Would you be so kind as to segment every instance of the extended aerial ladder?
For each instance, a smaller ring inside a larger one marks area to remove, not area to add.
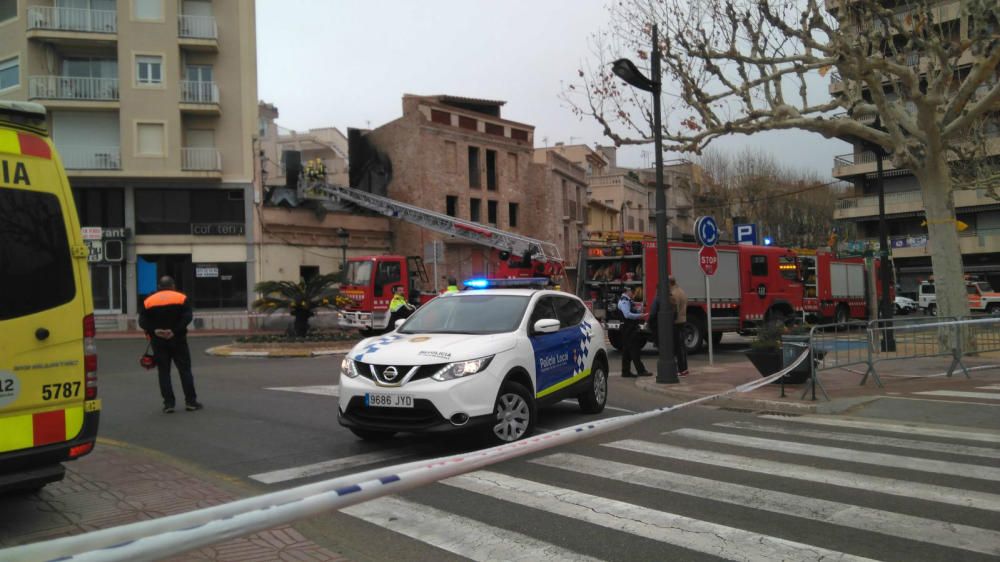
[[[529,257],[535,261],[556,263],[561,265],[563,261],[558,246],[552,243],[498,229],[396,201],[390,198],[376,195],[353,188],[329,184],[325,182],[304,180],[299,182],[298,195],[300,199],[329,200],[348,202],[389,217],[400,219],[433,231],[507,252],[512,255]]]

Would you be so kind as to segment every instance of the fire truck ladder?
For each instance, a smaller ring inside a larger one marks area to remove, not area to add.
[[[346,201],[389,217],[397,218],[440,233],[505,251],[517,256],[531,255],[532,259],[544,262],[563,262],[558,246],[552,243],[504,231],[399,202],[389,198],[376,195],[353,188],[318,182],[300,183],[299,196],[306,199]]]

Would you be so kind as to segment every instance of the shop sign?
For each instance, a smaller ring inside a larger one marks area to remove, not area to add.
[[[196,265],[195,269],[195,273],[197,278],[219,278],[219,270],[218,266],[212,265]]]
[[[241,236],[245,235],[245,225],[242,223],[192,223],[191,228],[192,235],[221,236]]]

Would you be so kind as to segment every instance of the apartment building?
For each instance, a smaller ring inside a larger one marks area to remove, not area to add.
[[[901,293],[915,293],[918,283],[932,276],[931,261],[922,195],[916,178],[909,169],[897,169],[889,158],[883,158],[885,210],[892,256]],[[879,247],[878,204],[878,186],[876,174],[876,155],[871,149],[855,139],[845,138],[852,146],[851,152],[834,157],[832,176],[852,184],[853,188],[847,196],[838,200],[834,215],[835,221],[856,227],[857,239],[851,241],[852,248]],[[984,276],[996,286],[1000,286],[1000,202],[986,194],[985,190],[958,189],[953,193],[953,202],[958,220],[969,226],[959,234],[964,273]],[[970,30],[969,17],[963,16],[962,3],[957,1],[942,1],[935,4],[935,24],[949,30],[958,39],[968,39]],[[988,158],[1000,156],[1000,114],[996,112],[983,121]],[[832,96],[845,92],[846,83],[834,72],[829,89]],[[905,63],[918,68],[926,63],[926,57],[909,56]],[[958,60],[957,69],[960,74],[974,59]],[[975,96],[985,95],[992,84],[980,86]],[[898,16],[905,19],[908,7],[897,8]],[[876,114],[861,117],[868,123],[875,123]],[[827,9],[836,9],[839,3],[827,1]],[[998,79],[995,73],[993,83]]]
[[[155,290],[158,276],[171,274],[199,311],[237,310],[245,313],[253,291],[254,231],[246,225],[252,213],[254,162],[251,142],[257,126],[255,8],[253,0],[0,0],[0,98],[39,102],[48,108],[50,131],[65,163],[90,249],[95,309],[105,330],[132,327],[140,299]]]
[[[391,249],[390,218],[358,213],[332,202],[300,201],[295,190],[289,187],[283,155],[286,151],[297,151],[302,162],[321,160],[325,166],[329,183],[348,185],[348,155],[347,138],[334,127],[319,128],[300,133],[278,126],[276,122],[280,111],[272,104],[261,102],[258,106],[258,127],[259,205],[255,206],[256,277],[262,280],[296,281],[316,275],[339,272],[348,257],[388,253]],[[297,179],[292,177],[292,186]]]
[[[539,225],[544,239],[551,241],[559,247],[564,259],[565,279],[560,286],[568,289],[576,286],[577,267],[581,245],[588,238],[585,225],[588,187],[585,169],[557,152],[544,149],[536,149],[533,154],[532,176],[529,185],[540,185],[541,189],[538,203],[547,218],[544,225]]]
[[[348,135],[351,151],[351,185],[430,210],[552,242],[562,220],[547,212],[545,193],[536,173],[532,172],[534,126],[502,118],[501,109],[506,102],[446,95],[421,96],[406,94],[402,100],[402,116],[371,131],[349,130]],[[490,250],[482,246],[442,236],[412,224],[398,222],[392,225],[394,251],[400,254],[424,256],[428,264],[435,256],[434,241],[443,241],[444,253],[437,265],[439,276],[451,275],[458,278],[487,274],[497,266]]]

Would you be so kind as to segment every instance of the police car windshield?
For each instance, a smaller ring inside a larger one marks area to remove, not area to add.
[[[402,333],[447,333],[470,334],[494,334],[514,331],[519,326],[530,298],[529,296],[513,295],[495,295],[483,294],[476,295],[448,296],[434,299],[417,310],[397,332]]]

